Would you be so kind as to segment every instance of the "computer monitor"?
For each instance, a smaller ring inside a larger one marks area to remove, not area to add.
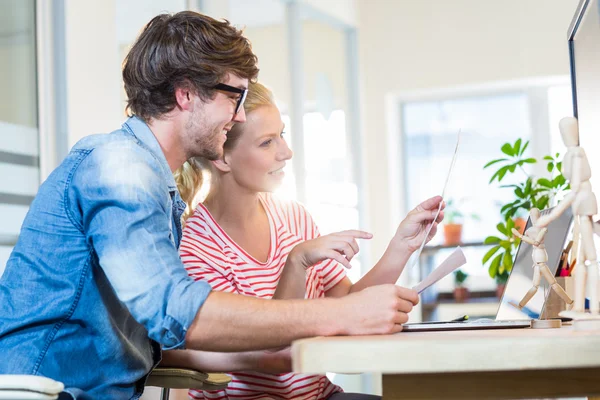
[[[543,310],[543,306],[550,290],[548,282],[543,279],[537,292],[521,311],[516,307],[527,292],[533,285],[533,273],[532,246],[522,240],[513,261],[513,267],[506,285],[499,307],[496,320],[521,320],[538,319]],[[573,218],[570,206],[563,214],[549,225],[545,240],[545,244],[548,255],[547,265],[552,273],[556,275],[562,252],[570,238],[571,227]],[[542,216],[548,214],[552,209],[548,209],[541,212]],[[526,229],[531,226],[531,219],[527,220]]]
[[[600,128],[600,0],[581,0],[569,28],[568,36],[574,116],[578,117],[580,132],[595,132],[595,136]]]

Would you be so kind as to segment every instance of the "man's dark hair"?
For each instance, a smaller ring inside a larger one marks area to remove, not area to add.
[[[137,39],[125,59],[123,67],[123,81],[128,98],[127,107],[128,113],[134,114],[146,121],[152,118],[157,118],[173,110],[176,105],[175,88],[187,87],[204,100],[212,98],[214,94],[213,88],[229,73],[254,81],[258,75],[257,58],[252,51],[250,42],[242,36],[242,32],[225,20],[220,21],[192,11],[184,11],[173,15],[167,14],[158,15],[149,22]]]

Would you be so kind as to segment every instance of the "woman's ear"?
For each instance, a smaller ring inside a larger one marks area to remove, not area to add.
[[[226,172],[230,172],[231,169],[226,160],[226,156],[224,154],[220,159],[211,161],[212,165],[219,171],[224,173]]]

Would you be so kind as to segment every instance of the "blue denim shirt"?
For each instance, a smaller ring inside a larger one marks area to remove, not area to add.
[[[202,281],[196,282],[189,278],[178,255],[178,248],[181,236],[181,216],[185,206],[178,193],[173,176],[157,140],[143,120],[132,117],[118,130],[110,134],[88,136],[77,143],[66,158],[41,186],[24,221],[19,239],[9,259],[0,283],[0,374],[31,374],[49,377],[64,383],[67,391],[76,399],[135,399],[141,395],[147,374],[160,359],[160,348],[174,349],[183,347],[187,330],[210,291],[210,285]]]

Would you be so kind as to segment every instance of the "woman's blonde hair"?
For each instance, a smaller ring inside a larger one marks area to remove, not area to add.
[[[195,200],[203,184],[203,171],[210,170],[208,161],[201,158],[196,157],[188,160],[179,169],[174,172],[175,179],[181,196],[187,206],[183,216],[184,222],[192,214],[194,209],[197,204]],[[262,84],[257,82],[250,82],[247,97],[244,103],[244,108],[246,115],[263,106],[276,106],[272,92]],[[224,152],[233,149],[243,131],[243,123],[234,125],[227,135],[227,139],[224,144]]]

